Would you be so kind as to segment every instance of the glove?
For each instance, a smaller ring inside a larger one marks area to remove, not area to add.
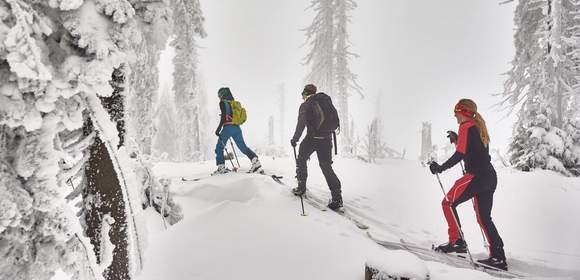
[[[293,139],[291,139],[290,142],[292,146],[292,147],[296,147],[297,143],[297,140]]]
[[[447,131],[447,138],[449,138],[451,144],[455,144],[457,143],[458,135],[453,131]]]
[[[441,172],[443,171],[441,166],[436,162],[432,162],[429,167],[432,174],[442,173]]]
[[[220,130],[216,130],[215,133],[215,135],[219,137],[220,135]]]

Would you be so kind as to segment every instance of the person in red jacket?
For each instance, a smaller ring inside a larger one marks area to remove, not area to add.
[[[438,246],[435,250],[446,253],[452,252],[465,253],[467,249],[466,243],[460,235],[460,223],[456,208],[461,203],[474,198],[474,209],[476,213],[477,220],[489,243],[489,258],[477,262],[507,270],[507,265],[503,242],[491,218],[491,213],[493,202],[493,197],[497,184],[497,175],[491,163],[491,158],[489,154],[489,145],[490,139],[484,119],[477,111],[477,105],[471,99],[461,99],[454,108],[455,116],[459,125],[459,130],[456,142],[456,151],[442,166],[435,162],[430,164],[430,169],[433,174],[440,173],[452,167],[462,160],[465,164],[465,172],[463,177],[456,181],[443,200],[442,207],[448,226],[449,242]]]

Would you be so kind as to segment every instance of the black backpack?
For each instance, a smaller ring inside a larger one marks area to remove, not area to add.
[[[313,96],[314,106],[314,117],[313,124],[316,132],[322,134],[327,132],[332,133],[334,138],[335,154],[337,153],[336,140],[336,130],[340,128],[340,122],[337,110],[333,104],[331,98],[327,95],[323,93],[317,93],[316,96]]]

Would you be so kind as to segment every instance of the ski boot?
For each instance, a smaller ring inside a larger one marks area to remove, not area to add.
[[[299,187],[296,187],[292,189],[292,193],[297,196],[303,196],[306,192],[306,187],[302,187],[298,186]]]
[[[338,212],[344,212],[343,207],[343,202],[341,198],[337,198],[339,199],[330,199],[328,204],[327,207],[332,210]]]
[[[217,166],[217,170],[215,171],[211,174],[212,176],[217,175],[228,173],[231,171],[226,167],[225,168],[225,164],[221,164]]]
[[[467,247],[466,243],[463,239],[459,239],[453,243],[449,242],[440,245],[434,248],[435,251],[445,253],[466,253],[467,251]]]
[[[477,260],[477,262],[482,264],[496,268],[502,270],[506,271],[508,270],[508,266],[506,261],[507,260],[498,258],[492,257],[491,257],[487,259]]]
[[[259,157],[254,157],[251,161],[252,165],[248,172],[249,173],[253,173],[258,172],[263,173],[263,171],[261,169],[261,164],[258,158]]]

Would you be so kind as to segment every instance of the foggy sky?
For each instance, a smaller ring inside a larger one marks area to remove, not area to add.
[[[356,74],[365,95],[364,100],[353,94],[350,100],[351,116],[355,118],[356,133],[362,136],[371,119],[378,115],[383,121],[385,143],[398,150],[406,149],[408,159],[416,159],[420,151],[420,131],[423,120],[432,122],[433,143],[441,146],[446,142],[445,130],[458,130],[451,110],[458,99],[465,97],[477,101],[480,112],[487,121],[492,140],[491,147],[506,150],[514,118],[504,119],[505,113],[491,107],[500,100],[490,95],[501,92],[505,76],[500,75],[510,69],[509,63],[514,55],[513,38],[513,10],[515,4],[499,5],[496,1],[482,0],[471,1],[457,0],[432,1],[378,0],[357,1],[359,6],[352,15],[350,29],[352,51],[361,56],[350,61],[351,70]],[[248,111],[248,121],[243,128],[249,147],[266,144],[268,116],[278,116],[278,85],[284,83],[286,87],[286,129],[287,147],[295,125],[300,98],[300,94],[308,68],[301,64],[308,50],[302,29],[310,24],[314,13],[306,9],[311,1],[265,0],[201,0],[208,37],[200,40],[200,69],[203,73],[211,111],[216,120],[208,129],[214,130],[218,122],[216,93],[221,86],[229,86]],[[376,105],[380,93],[382,106]]]

